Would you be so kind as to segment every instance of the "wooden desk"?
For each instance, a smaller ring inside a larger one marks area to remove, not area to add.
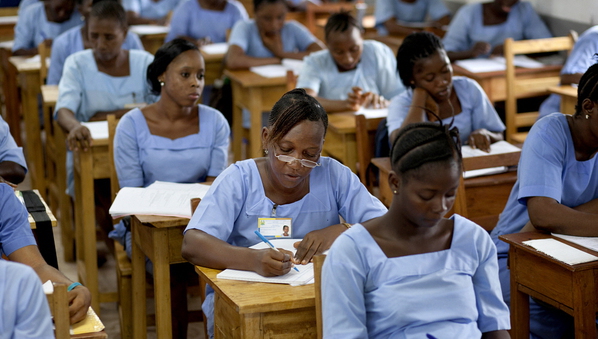
[[[504,235],[498,237],[510,245],[509,254],[509,264],[511,279],[511,334],[513,338],[529,338],[529,295],[564,311],[574,317],[575,331],[575,338],[596,338],[596,313],[598,309],[597,285],[598,261],[575,265],[569,265],[556,260],[528,246],[521,244],[525,241],[535,239],[552,238],[551,235],[533,232]],[[598,253],[573,244],[567,243],[573,246],[594,255],[598,255]],[[568,243],[560,239],[556,239],[563,242]]]
[[[489,99],[493,104],[497,102],[506,100],[506,71],[501,71],[477,73],[471,72],[456,64],[452,64],[454,75],[459,75],[471,78],[477,81],[486,93]],[[529,68],[517,68],[516,72],[520,79],[531,79],[539,77],[553,76],[557,77],[560,76],[561,65],[552,65],[533,69]]]
[[[156,329],[157,337],[163,339],[172,339],[172,331],[170,281],[170,264],[187,262],[181,255],[181,249],[183,238],[183,231],[190,219],[184,218],[140,215],[131,217],[132,253],[133,324],[133,338],[140,339],[146,339],[146,285],[145,274],[146,270],[145,257],[149,257],[153,264],[154,290],[156,317]]]
[[[561,113],[570,114],[574,114],[576,110],[575,109],[576,103],[577,105],[577,100],[578,88],[570,85],[566,85],[564,86],[557,86],[548,88],[548,91],[552,93],[557,94],[561,96],[561,102],[560,109]]]
[[[197,266],[196,270],[202,279],[214,289],[214,324],[215,338],[316,338],[315,290],[313,284],[293,287],[285,284],[273,284],[228,280],[220,280],[215,276],[221,271]]]
[[[204,59],[205,63],[205,79],[204,77],[205,86],[213,85],[215,80],[221,78],[223,73],[224,68],[224,64],[223,62],[225,54],[209,54],[205,53],[199,49]]]
[[[97,258],[95,204],[94,179],[110,178],[110,170],[108,158],[108,139],[94,139],[92,148],[86,152],[80,151],[73,151],[73,162],[75,193],[74,205],[75,215],[75,238],[79,281],[90,290],[92,297],[92,307],[99,313],[101,302],[116,302],[118,297],[116,292],[104,293],[99,293]]]
[[[466,179],[464,181],[466,191],[468,218],[481,226],[487,230],[491,230],[495,227],[497,220],[497,216],[503,211],[505,204],[516,181],[517,175],[516,171],[509,172]],[[380,199],[386,206],[390,206],[393,198],[393,194],[388,183],[388,175],[391,169],[390,158],[376,158],[372,159],[372,163],[380,170],[379,175],[379,181]],[[451,210],[446,215],[452,215]]]
[[[249,146],[247,150],[245,158],[261,157],[262,153],[261,133],[262,127],[262,112],[266,111],[270,111],[273,106],[287,90],[286,83],[286,77],[266,78],[259,75],[248,70],[224,70],[224,74],[230,78],[233,98],[233,147],[234,161],[242,160],[242,141],[244,134],[242,108],[248,109],[250,113]]]
[[[152,25],[133,25],[129,27],[130,30],[138,35],[142,43],[145,50],[151,54],[155,54],[158,49],[164,44],[164,41],[170,29],[170,28],[166,26]]]
[[[0,16],[0,39],[1,41],[12,40],[14,39],[14,27],[16,24],[18,17],[17,15],[13,16]]]

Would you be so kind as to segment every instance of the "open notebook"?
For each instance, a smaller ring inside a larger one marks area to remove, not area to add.
[[[306,265],[296,265],[299,271],[291,270],[286,275],[273,277],[264,277],[255,272],[230,269],[226,269],[217,275],[217,279],[239,280],[244,281],[261,282],[270,283],[289,284],[292,286],[298,286],[313,283],[314,281],[314,275],[313,264],[310,263]],[[290,251],[295,252],[293,244],[302,239],[274,239],[270,242],[277,248],[282,248]],[[267,244],[261,242],[253,246],[250,248],[259,249],[269,248]]]
[[[520,152],[521,149],[511,144],[506,141],[499,141],[492,144],[490,152],[488,153],[478,149],[474,149],[467,145],[462,146],[462,154],[463,158],[474,157],[481,157],[491,155],[509,153],[516,152]],[[463,175],[464,179],[480,176],[496,174],[505,172],[509,169],[503,165],[499,167],[486,168],[475,170],[465,171]]]

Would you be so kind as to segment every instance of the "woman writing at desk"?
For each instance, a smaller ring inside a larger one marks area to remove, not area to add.
[[[376,198],[372,196],[349,169],[332,159],[320,156],[328,121],[326,113],[319,103],[300,88],[287,93],[275,104],[269,117],[268,125],[261,134],[266,157],[242,161],[230,166],[216,179],[194,214],[185,232],[182,250],[183,257],[193,264],[220,269],[230,268],[253,271],[265,276],[276,276],[288,273],[294,264],[307,264],[314,255],[328,249],[336,237],[348,228],[351,224],[340,224],[339,215],[349,223],[361,222],[384,214],[386,209]],[[255,233],[261,218],[273,218],[289,218],[291,238],[304,239],[297,245],[297,252],[294,257],[271,249],[257,250],[246,248],[261,242]],[[208,319],[208,329],[213,333],[213,293],[209,292],[202,308]]]
[[[513,188],[506,206],[498,222],[491,235],[497,247],[501,283],[505,302],[510,303],[510,275],[507,267],[508,245],[497,238],[501,235],[533,230],[533,227],[541,231],[580,236],[598,236],[598,160],[596,156],[598,149],[598,64],[593,64],[582,77],[579,84],[576,112],[573,116],[559,113],[553,113],[537,121],[532,128],[523,146],[518,169],[518,179]],[[563,312],[536,304],[532,299],[530,303],[530,331],[533,338],[562,338],[567,329],[572,325],[571,317]]]

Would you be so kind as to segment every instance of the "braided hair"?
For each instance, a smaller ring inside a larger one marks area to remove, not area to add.
[[[428,58],[436,52],[444,50],[444,47],[439,37],[429,32],[415,32],[406,37],[399,48],[396,56],[397,66],[397,70],[403,84],[407,87],[415,88],[411,82],[413,75],[413,69],[416,62],[422,59]]]
[[[321,121],[324,127],[325,132],[329,124],[326,112],[317,100],[306,93],[304,89],[297,88],[285,93],[276,103],[271,110],[268,121],[268,126],[271,130],[268,142],[276,142],[283,138],[291,129],[304,120],[315,121]]]
[[[349,29],[354,27],[363,33],[363,29],[357,19],[350,14],[350,12],[341,10],[340,12],[332,14],[327,21],[324,29],[326,41],[330,33],[335,32],[345,32]]]
[[[582,76],[579,82],[578,90],[577,103],[575,109],[575,116],[581,115],[582,107],[582,102],[586,97],[594,102],[598,102],[598,63],[588,68],[588,69]],[[598,53],[593,56],[598,59]]]

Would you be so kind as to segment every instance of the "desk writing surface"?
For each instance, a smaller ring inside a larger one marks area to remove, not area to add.
[[[48,107],[54,106],[55,105],[58,98],[59,93],[58,89],[58,85],[45,85],[41,86],[41,91],[43,99],[43,103]]]
[[[249,70],[231,70],[225,69],[223,73],[234,81],[238,82],[243,87],[254,87],[277,86],[286,84],[286,76],[282,77],[268,78],[260,76],[260,75]]]
[[[549,92],[561,95],[563,95],[577,98],[578,92],[578,88],[570,85],[565,85],[563,86],[557,86],[549,87],[548,90]]]

